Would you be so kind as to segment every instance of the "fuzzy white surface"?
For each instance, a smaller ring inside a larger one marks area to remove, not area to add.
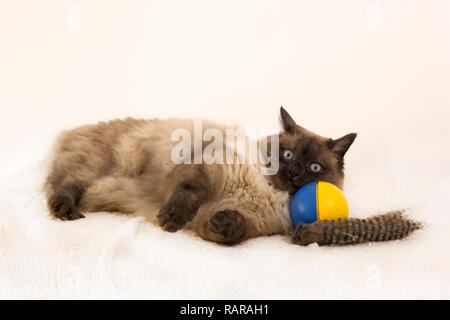
[[[0,298],[238,298],[284,298],[288,299],[319,298],[450,298],[449,216],[443,213],[444,208],[436,199],[444,199],[449,186],[446,180],[415,178],[388,181],[382,176],[360,176],[360,180],[370,182],[362,193],[356,185],[356,177],[348,177],[346,193],[354,216],[362,216],[392,208],[409,207],[410,215],[425,222],[427,227],[403,241],[368,244],[348,247],[320,247],[313,245],[306,247],[291,245],[285,237],[277,236],[254,239],[233,247],[226,247],[204,241],[187,232],[166,233],[139,217],[101,213],[88,213],[86,219],[68,222],[54,220],[48,214],[40,188],[43,177],[44,150],[48,147],[43,139],[35,139],[32,143],[17,149],[3,167],[0,195]]]

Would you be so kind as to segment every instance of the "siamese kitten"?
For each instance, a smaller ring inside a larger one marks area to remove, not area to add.
[[[191,229],[204,239],[225,244],[234,244],[253,237],[276,234],[285,234],[294,232],[289,213],[290,197],[302,186],[313,181],[327,181],[342,189],[344,176],[344,156],[356,137],[354,132],[334,140],[317,135],[297,125],[288,113],[281,107],[281,122],[284,130],[279,135],[279,171],[274,175],[261,175],[258,164],[175,164],[171,159],[172,148],[178,143],[171,139],[172,133],[179,128],[187,129],[194,138],[194,121],[177,119],[159,120],[139,120],[130,118],[78,127],[61,135],[55,146],[49,171],[44,187],[50,212],[60,220],[74,220],[84,217],[83,212],[102,211],[143,214],[166,231],[173,232],[183,228]],[[421,226],[403,217],[399,211],[366,219],[346,219],[320,221],[309,225],[296,227],[293,239],[294,243],[305,245],[312,242],[320,244],[346,244],[370,241],[400,239]],[[203,120],[203,130],[217,129],[225,136],[226,126]]]

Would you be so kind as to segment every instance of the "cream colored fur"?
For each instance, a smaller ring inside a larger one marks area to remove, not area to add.
[[[171,119],[167,120],[141,120],[127,119],[77,128],[63,134],[56,145],[51,170],[61,166],[72,166],[70,174],[63,178],[82,183],[87,187],[80,204],[81,210],[85,212],[102,210],[137,213],[147,216],[152,223],[158,223],[156,216],[161,208],[168,200],[183,175],[183,169],[190,165],[176,165],[171,160],[171,150],[179,141],[171,141],[172,132],[180,127],[189,130],[193,139],[194,120]],[[272,188],[265,176],[261,175],[258,165],[243,164],[239,165],[202,164],[211,183],[211,196],[202,204],[193,220],[184,227],[193,230],[204,239],[220,242],[216,234],[209,232],[208,221],[213,214],[224,209],[237,210],[248,222],[247,238],[288,232],[292,231],[288,207],[288,193]],[[219,129],[225,138],[226,126],[208,121],[202,121],[203,131],[209,128]],[[82,158],[76,153],[80,150],[87,150]],[[51,192],[51,186],[47,183],[47,192]]]

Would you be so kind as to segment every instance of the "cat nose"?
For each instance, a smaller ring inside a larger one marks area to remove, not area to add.
[[[294,177],[299,176],[301,172],[300,171],[297,167],[292,167],[288,169],[288,172],[289,176],[293,178]]]

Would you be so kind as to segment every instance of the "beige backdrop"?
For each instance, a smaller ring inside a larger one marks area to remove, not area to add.
[[[4,159],[9,150],[37,145],[33,140],[76,125],[127,116],[145,117],[190,116],[237,122],[249,127],[272,127],[277,125],[278,109],[282,104],[300,124],[323,135],[336,137],[352,131],[360,134],[348,157],[349,169],[395,175],[449,176],[450,64],[450,1],[196,1],[15,1],[0,0],[0,141]]]
[[[349,155],[349,166],[362,169],[403,170],[412,174],[448,174],[450,132],[448,125],[450,118],[450,1],[228,1],[49,1],[16,1],[0,0],[0,142],[6,155],[8,151],[26,143],[34,145],[32,139],[80,124],[128,116],[144,117],[191,116],[238,122],[250,127],[272,127],[277,125],[278,108],[282,104],[300,124],[323,135],[335,137],[351,131],[359,132],[359,136]]]

